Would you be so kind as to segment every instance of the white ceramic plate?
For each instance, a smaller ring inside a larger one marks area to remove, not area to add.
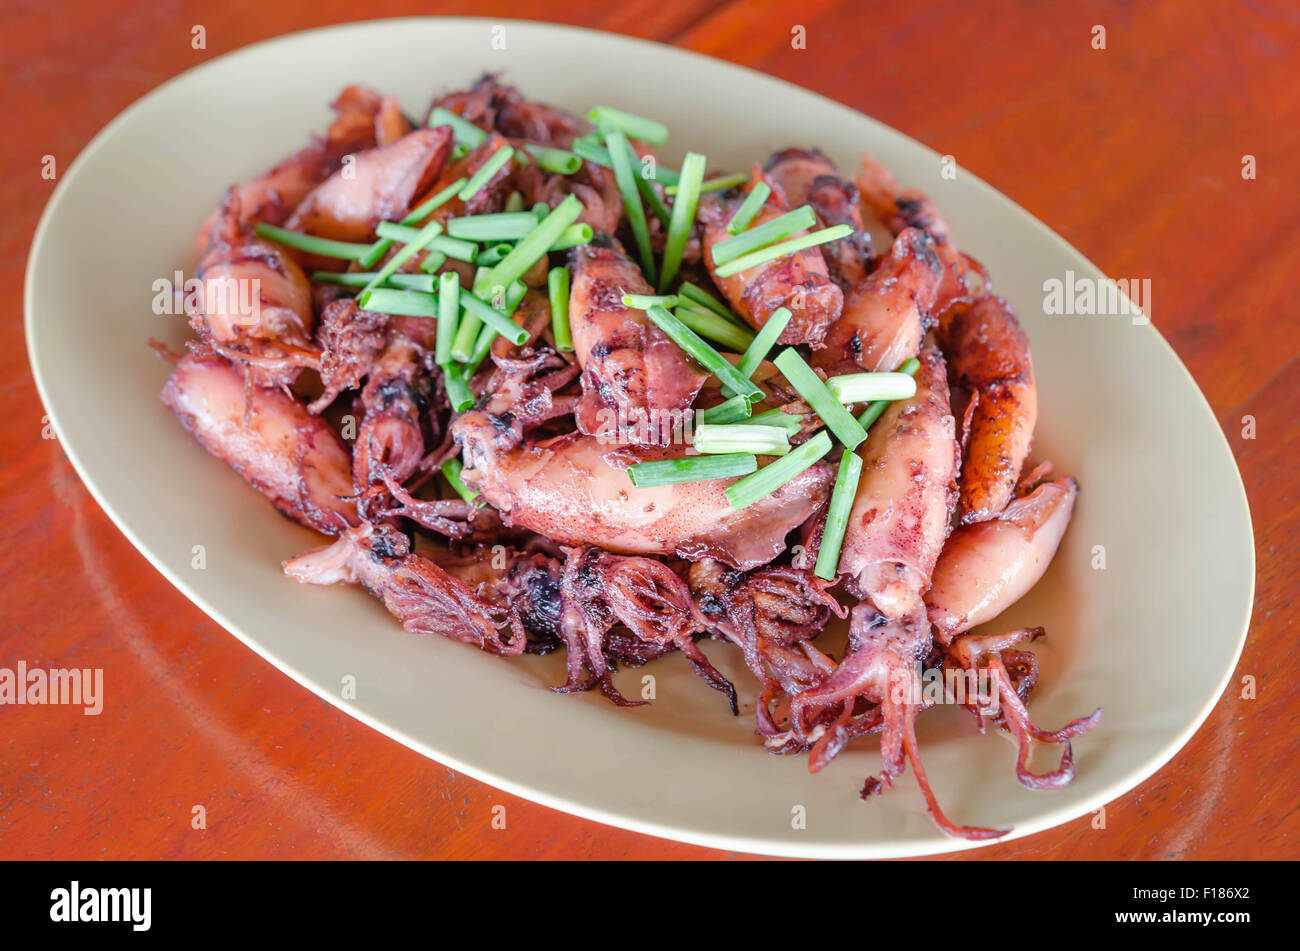
[[[579,111],[597,100],[666,120],[672,129],[671,162],[687,147],[707,152],[713,165],[740,168],[788,144],[818,144],[847,169],[867,147],[904,180],[935,195],[962,246],[989,266],[997,288],[1018,307],[1032,341],[1042,400],[1035,453],[1078,477],[1084,491],[1058,559],[1037,588],[991,627],[1043,624],[1042,676],[1030,710],[1048,728],[1104,705],[1101,727],[1076,742],[1077,779],[1065,790],[1032,793],[1015,782],[1013,744],[997,735],[978,736],[968,715],[951,708],[931,711],[919,723],[923,756],[940,800],[955,821],[1034,833],[1093,810],[1150,776],[1189,739],[1223,691],[1243,644],[1252,599],[1253,547],[1247,503],[1229,448],[1193,380],[1155,330],[1120,317],[1044,317],[1042,284],[1048,278],[1101,277],[1096,268],[1026,212],[963,170],[951,182],[937,175],[939,156],[901,134],[836,103],[760,74],[677,49],[579,29],[474,19],[406,19],[350,25],[287,36],[221,57],[162,85],[106,127],[64,175],[36,233],[26,279],[26,328],[34,374],[63,446],[97,500],[142,553],[200,608],[295,680],[387,735],[447,765],[512,793],[597,821],[713,847],[793,856],[886,857],[950,851],[970,844],[945,838],[931,824],[909,771],[890,793],[864,804],[856,797],[863,778],[880,767],[873,739],[847,751],[818,776],[809,775],[804,758],[768,756],[753,734],[752,691],[739,719],[675,657],[620,676],[631,693],[647,671],[657,677],[658,701],[646,709],[618,710],[597,695],[558,696],[545,687],[562,680],[560,657],[503,660],[458,643],[404,634],[377,603],[358,589],[301,587],[280,575],[279,561],[322,540],[276,515],[263,498],[193,442],[155,398],[169,370],[145,345],[151,334],[178,346],[187,335],[182,319],[152,314],[153,280],[194,266],[194,231],[228,185],[257,174],[328,123],[327,101],[346,83],[360,81],[399,95],[407,111],[420,113],[434,92],[465,85],[484,70],[502,70],[529,95]],[[734,650],[712,642],[705,647],[740,687],[750,683]],[[340,699],[342,677],[357,680],[357,699]],[[206,569],[191,568],[195,545],[206,548]],[[505,50],[492,48],[493,26],[504,27]],[[1095,546],[1104,546],[1106,569],[1093,568]],[[801,805],[807,828],[791,821]]]

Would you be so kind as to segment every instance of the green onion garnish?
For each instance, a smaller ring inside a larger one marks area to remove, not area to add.
[[[475,312],[465,309],[462,302],[463,315],[459,322],[457,333],[452,345],[451,354],[453,359],[462,363],[466,363],[471,360],[482,322]],[[489,281],[490,268],[478,267],[471,286],[471,294],[482,299],[492,285]]]
[[[333,272],[315,271],[310,278],[312,282],[331,284],[348,287],[365,287],[371,283],[378,272]],[[435,290],[433,276],[426,274],[393,273],[383,283],[394,287],[431,293]]]
[[[633,486],[640,488],[704,481],[748,475],[757,471],[757,458],[751,453],[734,453],[728,454],[682,459],[659,460],[632,465],[626,470]]]
[[[463,369],[455,364],[443,365],[444,385],[450,405],[455,412],[463,412],[471,408],[474,404],[474,398],[465,380]]]
[[[746,183],[750,178],[749,174],[739,173],[731,174],[703,181],[700,187],[700,192],[709,192],[727,189]],[[677,188],[674,184],[664,188],[668,194],[676,194]]]
[[[466,179],[462,177],[440,191],[415,208],[399,222],[404,225],[415,225],[453,197],[465,183]],[[372,245],[368,254],[358,260],[363,267],[372,267],[394,243],[393,239],[381,238]],[[422,270],[436,270],[436,268],[426,268],[422,266]]]
[[[862,372],[831,377],[825,383],[839,402],[846,405],[870,401],[891,401],[911,398],[916,393],[916,382],[912,375],[901,373],[875,372]]]
[[[880,400],[870,404],[859,419],[859,423],[864,429],[868,429],[876,422],[886,409],[890,401],[886,400]],[[911,358],[903,363],[896,372],[910,376],[914,376],[919,369],[920,363],[916,358]]]
[[[773,361],[788,381],[845,447],[852,451],[866,438],[866,432],[854,417],[836,399],[827,386],[793,348],[785,348]]]
[[[447,255],[441,251],[433,250],[428,250],[420,265],[420,270],[432,275],[440,269],[447,260]]]
[[[589,135],[574,140],[573,150],[581,159],[606,168],[612,168],[612,162],[608,149],[594,136]],[[653,181],[665,186],[675,186],[679,178],[678,173],[672,169],[662,165],[656,161],[648,166],[642,163],[638,178],[644,180]],[[640,163],[641,159],[631,148],[629,143],[629,151]]]
[[[438,307],[438,299],[435,295],[416,291],[377,288],[370,291],[363,305],[358,298],[358,303],[371,312],[399,315],[423,317],[437,317],[439,312]]]
[[[576,223],[566,228],[559,238],[551,244],[548,250],[553,251],[565,250],[572,247],[589,244],[593,240],[594,231],[590,224],[583,223]]]
[[[452,361],[451,351],[457,329],[460,307],[460,285],[459,276],[454,272],[448,272],[440,275],[439,292],[439,309],[436,336],[435,362],[445,366]]]
[[[489,182],[494,175],[509,162],[514,153],[514,148],[507,144],[497,149],[471,177],[458,193],[458,197],[463,201],[468,201]]]
[[[372,245],[331,240],[304,234],[264,223],[257,223],[255,230],[260,237],[312,254],[346,260],[359,260],[371,251]]]
[[[836,574],[849,516],[855,499],[862,468],[862,458],[855,453],[846,451],[840,459],[813,574],[825,580],[833,580]]]
[[[478,252],[477,246],[473,242],[438,234],[427,244],[428,248],[468,263],[473,263]],[[375,231],[382,237],[397,242],[412,242],[419,239],[421,231],[410,226],[389,222],[380,222]],[[431,223],[429,228],[438,224]]]
[[[513,321],[499,310],[471,294],[461,296],[461,304],[466,313],[473,313],[483,324],[509,340],[516,346],[523,344],[528,338],[527,331]]]
[[[550,172],[561,174],[570,175],[578,171],[582,162],[581,158],[573,152],[557,148],[527,144],[523,147],[535,160],[538,167]]]
[[[690,282],[683,282],[678,291],[679,296],[714,312],[734,322],[740,323],[739,318],[732,313],[727,305],[700,287]]]
[[[763,392],[749,380],[738,373],[735,368],[678,318],[662,307],[656,305],[649,308],[647,315],[669,338],[705,369],[717,376],[735,395],[743,396],[754,402],[763,399]]]
[[[745,350],[741,360],[737,366],[738,371],[748,379],[752,376],[785,329],[792,317],[791,310],[781,306],[772,314]]]
[[[711,312],[685,304],[680,304],[674,312],[681,322],[701,336],[717,342],[738,353],[744,352],[751,344],[754,338],[753,333]]]
[[[369,299],[370,291],[381,284],[396,272],[401,265],[434,241],[442,232],[441,222],[432,221],[421,229],[396,253],[392,255],[367,286],[358,296],[358,303],[364,307]],[[395,237],[389,233],[383,237]]]
[[[658,295],[624,294],[621,299],[623,304],[631,309],[646,310],[650,307],[657,305],[667,308],[675,307],[679,298],[675,295]]]
[[[695,427],[692,444],[696,450],[705,454],[717,454],[737,452],[753,453],[757,455],[784,455],[790,451],[790,445],[784,430],[778,427],[768,427],[749,423],[717,424],[704,423]]]
[[[459,144],[471,147],[478,147],[487,137],[487,133],[472,123],[447,109],[443,107],[437,107],[431,114],[428,121],[428,127],[447,125],[451,127],[453,131],[454,140]]]
[[[725,495],[733,510],[741,510],[771,494],[811,466],[831,450],[831,440],[825,431],[821,431],[800,446],[756,472],[734,483],[725,490]]]
[[[707,161],[704,155],[689,151],[683,160],[680,180],[667,229],[667,234],[663,257],[663,265],[658,284],[661,293],[667,290],[679,271],[683,253],[694,226],[699,196]]]
[[[557,351],[573,351],[569,317],[570,277],[566,267],[554,267],[548,273],[548,290],[552,321],[552,328]]]
[[[750,420],[751,424],[769,426],[775,426],[783,429],[791,437],[796,435],[802,430],[802,414],[785,413],[780,407],[753,416]]]
[[[815,246],[844,238],[851,234],[853,230],[850,225],[835,225],[803,236],[772,245],[739,258],[717,268],[716,275],[720,278],[729,277],[772,260]]]
[[[472,379],[487,356],[498,333],[491,324],[484,324],[480,329],[472,350],[470,358],[464,368],[466,381]],[[513,315],[527,291],[526,285],[516,280],[505,292],[503,301],[504,315],[508,318]]]
[[[538,219],[530,213],[519,211],[454,218],[447,221],[446,231],[449,236],[478,242],[499,241],[515,241],[527,236],[538,225]]]
[[[765,204],[771,193],[770,187],[764,182],[758,182],[734,214],[726,229],[731,235],[738,235],[747,229],[755,217]]]
[[[637,245],[641,268],[651,285],[655,284],[655,264],[644,211],[631,164],[625,134],[616,131],[608,134],[606,140],[609,147],[614,173],[623,201],[625,211]]]
[[[659,122],[614,108],[603,106],[596,106],[589,111],[588,118],[600,129],[611,125],[628,138],[640,140],[652,145],[663,145],[668,139],[668,128]]]
[[[479,493],[467,487],[461,477],[463,465],[458,458],[452,458],[443,463],[441,470],[445,479],[462,499],[468,503],[472,503]]]
[[[517,190],[513,190],[507,197],[503,210],[508,213],[517,213],[523,211],[524,199],[523,195]]]
[[[549,248],[558,240],[583,212],[583,205],[575,195],[568,195],[555,209],[551,210],[532,232],[518,243],[505,259],[492,268],[488,286],[507,286],[524,275],[535,263],[548,253]]]
[[[712,261],[717,267],[790,237],[798,232],[814,226],[816,222],[815,213],[810,206],[804,205],[736,236],[716,243],[711,250]]]
[[[726,424],[739,422],[750,417],[752,410],[750,402],[744,397],[736,396],[714,406],[696,411],[696,425],[707,424]]]
[[[511,249],[511,245],[507,243],[497,243],[479,251],[475,263],[484,266],[492,266],[498,263],[506,257]]]

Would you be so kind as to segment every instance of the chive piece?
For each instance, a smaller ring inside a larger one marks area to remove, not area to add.
[[[368,285],[358,296],[358,303],[364,307],[368,301],[370,292],[397,271],[400,266],[431,243],[442,231],[441,222],[432,221],[421,229],[397,253],[393,254]],[[383,235],[388,238],[393,235]]]
[[[657,287],[661,293],[667,290],[678,273],[685,247],[694,227],[699,197],[707,160],[702,154],[688,151],[682,164],[680,181],[672,208],[663,255],[663,264]]]
[[[569,175],[576,173],[581,166],[582,162],[581,158],[572,151],[551,147],[528,144],[523,147],[535,160],[538,167],[546,171],[560,174]]]
[[[679,296],[693,303],[713,311],[719,315],[735,322],[739,322],[738,318],[732,313],[727,305],[702,288],[690,282],[684,282],[678,290]]]
[[[700,186],[700,192],[709,192],[723,190],[744,184],[749,181],[750,175],[743,173],[735,173],[703,181]],[[678,186],[670,185],[665,189],[668,194],[675,194]]]
[[[470,358],[464,367],[466,380],[471,380],[487,356],[498,331],[490,324],[484,324],[480,329],[472,350]],[[512,316],[526,293],[528,288],[521,281],[515,281],[505,292],[503,297],[504,315],[507,319]],[[512,321],[512,326],[519,326]]]
[[[507,213],[518,213],[523,211],[524,200],[523,195],[517,190],[513,190],[507,197],[503,210]]]
[[[711,250],[711,257],[715,266],[720,266],[785,239],[816,224],[815,213],[809,205],[803,206],[779,216],[736,236],[716,243]]]
[[[716,273],[719,278],[729,277],[777,258],[784,257],[799,251],[846,237],[854,230],[848,225],[835,225],[809,234],[773,245],[736,259],[717,269]]]
[[[695,482],[749,475],[757,471],[757,458],[751,453],[731,453],[712,456],[650,461],[629,466],[626,471],[633,486],[640,488]]]
[[[876,422],[886,409],[890,401],[886,400],[879,400],[870,404],[859,419],[859,423],[864,429],[868,429]],[[916,358],[910,358],[894,372],[905,374],[913,377],[919,369],[920,363]]]
[[[480,242],[495,241],[515,241],[527,236],[538,225],[538,219],[530,213],[520,211],[478,215],[454,218],[447,221],[446,233],[452,237]]]
[[[523,344],[528,338],[527,330],[517,324],[499,310],[471,294],[461,297],[461,305],[468,312],[474,313],[486,327],[490,327],[497,333],[505,337],[516,346]]]
[[[454,139],[457,143],[471,147],[475,147],[481,144],[487,137],[487,133],[472,123],[453,112],[443,107],[438,107],[432,111],[428,121],[428,127],[447,125],[452,128]]]
[[[507,243],[498,243],[490,246],[484,249],[480,250],[476,258],[476,263],[482,266],[492,266],[498,263],[505,258],[511,249],[511,245]]]
[[[466,181],[465,177],[461,177],[419,205],[400,221],[403,225],[415,225],[455,196]]]
[[[440,275],[439,290],[439,309],[436,338],[435,362],[445,366],[452,361],[451,350],[455,337],[459,318],[461,290],[459,276],[454,272],[448,272]]]
[[[587,223],[577,223],[567,227],[557,240],[551,244],[548,250],[553,251],[565,250],[572,247],[589,244],[594,239],[594,229]]]
[[[377,288],[370,291],[363,305],[358,297],[358,303],[366,309],[372,312],[394,315],[425,317],[438,317],[438,298],[432,294],[403,290]]]
[[[715,375],[737,395],[746,397],[753,402],[763,399],[763,392],[753,383],[739,374],[735,368],[678,318],[658,305],[650,307],[646,314],[669,338],[704,368]]]
[[[608,150],[595,136],[585,136],[574,140],[573,151],[585,161],[607,168],[612,168],[612,160]],[[679,173],[655,161],[650,167],[642,164],[639,179],[656,182],[668,188],[675,186],[679,180]],[[635,156],[635,151],[631,149],[629,143],[629,150]],[[637,156],[639,162],[641,157]],[[649,175],[644,174],[649,171]]]
[[[426,254],[420,265],[420,270],[432,275],[440,269],[447,260],[447,255],[441,251],[429,250]]]
[[[531,210],[535,217],[542,221],[549,213],[552,209],[545,201],[539,201],[534,204]]]
[[[667,308],[676,306],[679,298],[675,295],[658,295],[624,294],[621,299],[623,304],[631,309],[646,310],[652,306],[657,305]]]
[[[569,314],[570,278],[566,267],[555,267],[548,272],[548,290],[552,321],[552,329],[557,351],[573,351]]]
[[[514,154],[514,148],[507,144],[497,149],[471,177],[458,193],[458,197],[463,201],[468,201],[486,185],[494,175],[506,165]]]
[[[800,395],[848,450],[856,448],[866,437],[865,431],[857,421],[837,400],[822,380],[793,348],[786,348],[772,361]]]
[[[589,111],[588,118],[599,128],[611,125],[628,138],[636,139],[652,145],[664,145],[668,139],[668,128],[660,122],[610,107],[596,106]]]
[[[467,503],[472,503],[479,494],[477,490],[473,490],[466,486],[461,477],[463,465],[459,458],[452,458],[443,463],[441,470],[444,477],[456,493]]]
[[[665,229],[669,226],[671,218],[671,212],[654,189],[652,182],[639,173],[636,177],[637,188],[646,204]]]
[[[704,423],[696,426],[693,435],[693,447],[703,454],[717,454],[737,452],[753,453],[757,455],[784,455],[790,451],[790,445],[784,430],[778,427],[769,427],[747,423],[719,424]]]
[[[792,312],[783,306],[770,315],[768,320],[754,337],[744,352],[741,360],[737,366],[738,371],[748,379],[752,376],[792,319]]]
[[[781,427],[791,438],[801,431],[803,418],[801,414],[785,413],[780,407],[753,416],[750,420],[751,424]]]
[[[674,312],[680,321],[699,335],[722,345],[735,352],[742,353],[750,346],[754,338],[752,332],[741,328],[735,324],[718,316],[712,312],[685,305],[679,305]]]
[[[800,446],[756,472],[732,484],[724,493],[733,510],[741,510],[771,494],[811,466],[829,452],[832,444],[830,438],[825,431],[821,431]]]
[[[429,249],[438,251],[446,255],[473,264],[478,252],[477,246],[470,241],[439,234],[428,242]],[[376,229],[379,236],[399,242],[409,242],[417,240],[421,232],[411,226],[382,221]]]
[[[714,406],[697,411],[695,421],[697,426],[704,424],[726,424],[739,422],[750,417],[752,410],[750,402],[744,397],[736,396]]]
[[[507,286],[524,275],[535,263],[546,255],[551,245],[556,242],[577,219],[584,209],[581,201],[573,195],[569,195],[547,215],[529,235],[520,241],[505,259],[492,268],[489,286]]]
[[[727,232],[733,235],[737,235],[745,231],[765,204],[771,193],[770,187],[764,182],[758,182],[737,210],[726,228]]]
[[[465,380],[462,368],[453,363],[443,366],[444,384],[449,403],[455,412],[464,412],[474,406],[474,398]]]
[[[625,135],[620,132],[612,132],[605,138],[609,147],[616,180],[621,194],[625,211],[637,245],[641,268],[651,285],[655,284],[655,265],[644,211],[629,158]]]
[[[311,282],[325,283],[348,287],[366,287],[376,277],[376,272],[332,272],[316,271],[311,274]],[[422,291],[428,293],[433,293],[435,289],[431,275],[396,273],[389,276],[384,284],[405,289]]]
[[[359,260],[371,251],[372,245],[331,240],[304,234],[264,223],[257,223],[255,230],[260,237],[312,254],[346,260]]]
[[[855,453],[847,452],[842,455],[839,463],[814,570],[816,576],[825,580],[833,580],[836,574],[848,520],[855,499],[862,468],[862,458]]]
[[[825,383],[839,402],[844,405],[873,401],[892,401],[911,398],[916,393],[916,381],[911,375],[899,373],[873,372],[862,372],[831,377]]]

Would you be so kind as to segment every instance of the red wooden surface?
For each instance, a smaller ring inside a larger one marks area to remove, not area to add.
[[[1297,692],[1288,674],[1290,611],[1297,589],[1296,420],[1300,413],[1294,286],[1299,271],[1300,23],[1291,4],[1127,3],[871,4],[817,0],[754,3],[650,0],[457,4],[320,0],[305,6],[207,0],[151,4],[134,14],[97,1],[9,4],[0,16],[0,62],[10,138],[0,157],[1,386],[8,409],[0,434],[0,665],[110,667],[120,704],[98,719],[60,706],[0,708],[0,857],[511,857],[694,858],[721,854],[582,821],[498,792],[420,757],[333,709],[263,662],[176,593],[119,534],[89,496],[55,441],[41,439],[42,412],[25,358],[21,327],[21,281],[32,231],[53,185],[40,177],[41,155],[54,154],[62,170],[103,124],[158,83],[206,59],[279,33],[356,18],[465,12],[576,23],[676,44],[764,70],[856,107],[948,154],[1043,219],[1109,274],[1152,277],[1155,321],[1204,389],[1236,453],[1252,504],[1259,564],[1254,620],[1237,676],[1256,677],[1258,698],[1244,701],[1232,687],[1188,746],[1151,780],[1108,805],[1104,831],[1085,818],[1033,837],[955,857],[1188,858],[1296,856]],[[494,804],[508,807],[507,830],[489,825]],[[207,50],[189,46],[194,24],[206,27]],[[207,830],[190,828],[195,804],[207,808]],[[1107,49],[1092,49],[1092,26],[1106,26]],[[1258,178],[1242,179],[1245,154],[1257,157]],[[791,49],[794,26],[806,27],[807,49]],[[1247,415],[1255,418],[1256,439],[1241,437]]]

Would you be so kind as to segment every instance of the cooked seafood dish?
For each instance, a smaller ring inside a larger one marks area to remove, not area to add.
[[[160,398],[190,434],[292,520],[323,535],[321,546],[284,562],[284,573],[303,584],[360,584],[411,634],[439,635],[505,656],[563,651],[567,675],[554,692],[599,691],[616,706],[639,707],[614,685],[619,666],[685,663],[735,716],[752,707],[758,743],[774,754],[803,754],[816,773],[856,738],[878,734],[883,767],[861,787],[863,799],[886,790],[910,763],[933,821],[948,835],[985,840],[1011,831],[955,823],[938,804],[925,775],[915,727],[920,712],[950,702],[1016,741],[1015,776],[1029,789],[1059,788],[1073,778],[1072,739],[1096,726],[1101,710],[1052,730],[1034,724],[1027,703],[1040,675],[1031,645],[1043,628],[975,633],[1025,594],[1046,571],[1068,527],[1080,486],[1029,454],[1039,406],[1028,338],[980,262],[963,253],[931,198],[901,185],[869,154],[847,173],[814,147],[789,147],[742,169],[712,167],[700,142],[674,169],[657,158],[669,130],[656,120],[598,104],[582,117],[527,98],[492,75],[410,117],[389,97],[358,85],[343,90],[325,133],[254,180],[231,188],[197,233],[199,291],[184,301],[195,336],[184,355],[153,345],[174,366]],[[753,681],[736,688],[699,647],[705,638],[730,642]],[[1055,768],[1038,772],[1029,762],[1038,744],[1059,746]],[[847,647],[820,637],[835,618],[848,622]]]

